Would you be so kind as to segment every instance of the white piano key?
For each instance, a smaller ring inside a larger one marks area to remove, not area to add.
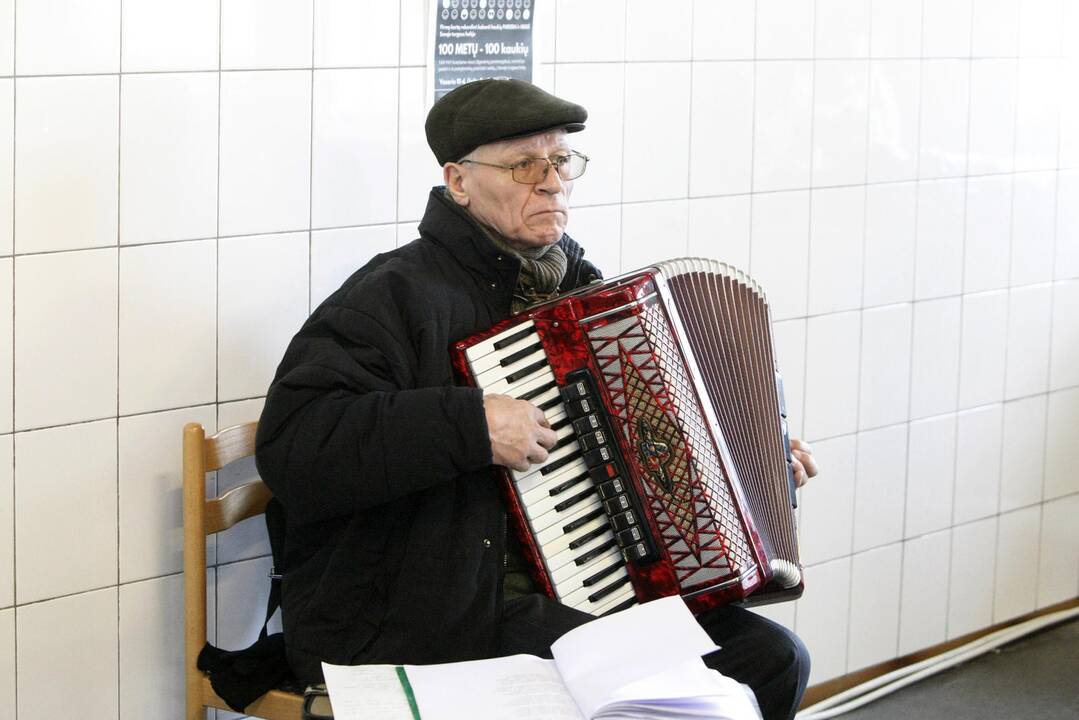
[[[545,487],[549,489],[560,482],[569,479],[571,474],[575,475],[588,469],[582,458],[578,458],[560,468],[556,471],[546,475],[541,472],[531,473],[519,480],[514,480],[520,495],[528,494],[541,487]]]
[[[529,517],[539,517],[554,509],[556,505],[576,497],[588,490],[591,496],[597,496],[594,486],[587,482],[582,482],[565,491],[554,496],[547,493],[534,502],[525,503],[526,511]],[[581,503],[586,503],[590,500],[586,496],[560,512],[565,512],[571,510]]]
[[[537,475],[544,476],[543,469],[547,468],[565,457],[580,452],[580,447],[575,440],[549,453],[548,457],[543,463],[532,465],[527,471],[521,472],[514,470],[510,471],[515,482],[520,483],[528,478]],[[567,426],[572,434],[572,425]],[[546,475],[553,475],[555,471]]]
[[[562,512],[552,510],[540,516],[530,517],[531,524],[538,538],[542,537],[541,543],[545,543],[566,533],[562,528],[580,516],[598,509],[602,509],[602,504],[598,495],[590,499],[577,504]],[[570,530],[568,534],[573,534],[576,530]],[[557,531],[552,535],[552,528]]]
[[[538,374],[521,382],[515,386],[512,396],[518,399],[526,399],[522,397],[535,389],[545,385],[554,382],[554,376],[549,367],[545,367],[546,372]],[[557,387],[551,388],[557,392]],[[478,385],[476,387],[483,387]]]
[[[610,585],[628,577],[628,573],[622,568],[604,577],[597,583],[588,587],[580,586],[564,595],[560,595],[559,599],[563,604],[574,605],[583,602],[590,603],[588,596]],[[606,603],[610,595],[606,595],[594,601],[596,605],[601,605]],[[618,590],[612,591],[612,594],[618,594],[622,588]]]
[[[507,329],[471,347],[466,350],[466,356],[470,362],[477,358],[484,356],[490,353],[495,352],[494,345],[502,340],[522,331],[528,329],[536,330],[532,320],[526,320]]]
[[[625,601],[635,598],[635,594],[630,583],[610,595],[603,598],[597,603],[590,603],[586,600],[574,608],[596,615],[600,615],[615,607]]]
[[[486,387],[499,380],[527,368],[540,361],[546,363],[547,359],[546,353],[541,348],[505,366],[499,364],[481,373],[474,373],[477,386]],[[539,367],[534,371],[529,373],[529,377],[539,371]]]
[[[586,522],[580,527],[568,533],[563,532],[560,525],[556,527],[557,532],[541,543],[537,541],[545,558],[553,558],[568,550],[568,545],[578,537],[598,528],[607,526],[609,522],[605,514],[603,514]]]
[[[576,492],[582,491],[593,484],[587,473],[582,459],[579,463],[579,471],[573,472],[561,472],[555,473],[548,477],[547,481],[535,485],[526,492],[521,493],[518,485],[519,494],[522,504],[527,506],[550,497],[568,497]],[[575,480],[573,484],[554,496],[550,495],[551,490],[571,480]],[[566,468],[578,467],[578,463],[574,463]]]
[[[513,383],[508,382],[505,377],[500,378],[488,384],[481,384],[477,381],[477,387],[479,387],[488,393],[497,393],[510,395],[515,397],[520,394],[520,388],[527,386],[541,377],[546,381],[554,380],[554,376],[549,365],[541,368],[534,374],[523,378]]]
[[[591,530],[575,533],[573,537],[569,537],[567,543],[563,546],[560,542],[558,547],[566,547],[560,551],[556,548],[547,548],[548,552],[545,559],[552,574],[558,573],[558,583],[568,580],[577,574],[583,566],[574,564],[577,559],[604,544],[614,539],[606,522],[597,527],[593,527],[592,530],[604,530],[596,537],[592,538],[582,546],[575,548],[569,548],[569,544],[573,542],[579,537],[587,535]],[[606,520],[606,516],[598,519]]]
[[[583,581],[595,573],[616,563],[622,566],[621,570],[615,571],[611,575],[626,574],[623,557],[619,548],[612,548],[596,558],[582,565],[570,564],[564,564],[552,574],[552,583],[561,597],[570,593],[583,586]]]
[[[474,359],[469,359],[473,374],[477,375],[500,365],[504,359],[533,346],[540,344],[539,336],[533,334],[499,350]],[[541,347],[536,349],[542,352]]]

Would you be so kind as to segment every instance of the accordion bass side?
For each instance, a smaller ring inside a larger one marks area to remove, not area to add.
[[[580,610],[600,615],[663,596],[678,594],[697,612],[725,603],[787,600],[801,595],[802,583],[794,510],[795,497],[782,385],[775,363],[769,310],[763,291],[747,276],[724,263],[688,257],[659,263],[536,306],[450,348],[459,382],[532,402],[543,410],[559,439],[546,461],[523,472],[503,469],[506,504],[536,582],[547,595]]]

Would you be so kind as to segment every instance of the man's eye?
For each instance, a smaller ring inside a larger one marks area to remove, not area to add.
[[[550,158],[550,162],[558,168],[560,168],[564,166],[570,161],[571,157],[570,155],[558,155]]]
[[[517,170],[528,171],[532,167],[534,163],[534,159],[525,159],[515,163],[512,167]]]

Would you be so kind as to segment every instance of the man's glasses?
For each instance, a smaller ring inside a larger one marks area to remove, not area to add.
[[[522,184],[535,185],[545,181],[550,167],[554,167],[560,178],[565,181],[577,179],[584,174],[589,158],[575,151],[566,154],[558,155],[547,158],[527,158],[510,165],[500,165],[472,160],[461,160],[460,164],[469,163],[510,170],[514,181]]]

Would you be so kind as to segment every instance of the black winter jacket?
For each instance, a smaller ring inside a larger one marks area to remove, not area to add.
[[[290,663],[300,679],[309,683],[321,677],[320,660],[337,663],[430,663],[487,657],[493,652],[500,613],[506,516],[491,468],[491,452],[480,390],[454,386],[449,345],[508,317],[520,262],[496,248],[471,219],[434,187],[419,229],[421,238],[391,252],[376,256],[315,310],[291,342],[267,394],[257,436],[257,469],[284,506],[287,518],[282,610]],[[574,241],[565,235],[560,242],[570,262],[561,289],[569,290],[600,276]]]

